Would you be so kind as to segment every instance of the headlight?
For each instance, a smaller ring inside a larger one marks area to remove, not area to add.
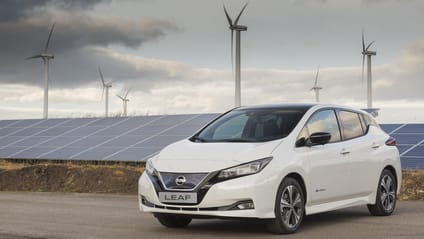
[[[225,169],[219,172],[216,178],[218,182],[223,181],[229,179],[245,176],[258,173],[259,172],[271,161],[273,157],[269,157],[265,158],[254,161],[236,166],[231,168]]]
[[[146,161],[146,165],[145,170],[148,175],[153,175],[151,176],[157,175],[157,172],[153,165],[153,164],[150,159]]]

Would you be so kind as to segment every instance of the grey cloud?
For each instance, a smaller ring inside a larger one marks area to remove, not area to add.
[[[0,3],[0,21],[12,21],[16,20],[32,15],[36,9],[50,6],[68,10],[76,9],[81,10],[92,9],[96,5],[106,0],[2,0]]]

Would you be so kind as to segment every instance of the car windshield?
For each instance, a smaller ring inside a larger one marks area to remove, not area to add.
[[[286,137],[295,127],[304,114],[305,110],[287,109],[236,109],[222,116],[210,124],[190,139],[195,142],[262,142],[269,141]]]

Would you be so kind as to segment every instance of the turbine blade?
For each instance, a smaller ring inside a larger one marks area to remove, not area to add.
[[[316,87],[318,82],[318,78],[319,74],[320,66],[318,66],[315,79],[314,87]]]
[[[32,56],[25,58],[27,59],[32,59],[39,58],[43,57],[39,54],[37,55]]]
[[[226,17],[228,22],[230,26],[231,28],[233,24],[232,21],[232,20],[229,15],[225,7],[225,5],[223,6]]]
[[[367,52],[370,47],[375,41],[372,41],[365,49]]]
[[[239,20],[241,16],[248,4],[248,2],[247,2],[242,9],[237,17],[234,22],[234,25],[237,25]]]
[[[127,97],[129,93],[131,90],[131,88],[129,88],[126,93],[124,98],[127,99]]]
[[[103,76],[102,72],[100,67],[98,67],[98,73],[99,71],[100,78],[102,82],[103,87],[105,87],[106,86]]]
[[[105,87],[103,87],[102,89],[101,102],[103,100],[105,91]]]
[[[117,97],[124,101],[125,100],[122,96],[118,95],[116,95]]]
[[[49,44],[52,34],[53,31],[55,26],[55,23],[53,23],[53,24],[50,31],[46,44],[44,49],[44,53],[47,53],[48,48]]]
[[[364,53],[366,51],[365,46],[364,33],[364,31],[362,31],[362,48]]]
[[[362,88],[364,88],[364,68],[365,60],[365,56],[363,53],[362,67]]]

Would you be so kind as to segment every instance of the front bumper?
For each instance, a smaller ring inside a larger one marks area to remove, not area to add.
[[[197,205],[171,205],[160,202],[155,187],[148,175],[144,173],[139,180],[139,206],[141,211],[153,213],[163,213],[182,214],[196,216],[226,217],[249,218],[275,218],[274,212],[275,196],[274,186],[271,180],[261,180],[260,174],[252,175],[229,180],[218,183],[212,185],[201,200]],[[254,209],[248,209],[236,210],[232,209],[238,202],[253,201]]]

